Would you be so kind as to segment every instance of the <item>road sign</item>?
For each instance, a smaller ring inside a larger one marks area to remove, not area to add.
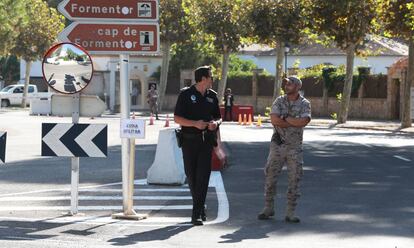
[[[5,132],[0,132],[0,162],[6,163],[5,162],[6,145],[6,143],[7,133]]]
[[[159,52],[159,23],[116,23],[82,22],[83,23],[74,22],[65,29],[59,34],[59,39],[63,42],[72,42],[82,47],[90,53],[93,54],[153,54]]]
[[[78,21],[106,21],[111,22],[115,19],[118,21],[158,21],[158,0],[119,0],[115,1],[111,0],[63,0],[58,7],[59,11],[68,19]]]
[[[107,157],[107,124],[83,124],[61,123],[42,123],[42,147],[41,152],[42,156],[73,157]]]
[[[120,134],[121,138],[130,138],[141,139],[145,139],[145,120],[137,119],[121,119],[121,123]]]

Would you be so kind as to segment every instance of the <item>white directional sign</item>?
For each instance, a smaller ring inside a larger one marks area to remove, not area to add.
[[[120,134],[121,138],[128,138],[145,139],[145,120],[135,119],[122,119],[121,122]]]
[[[73,157],[107,157],[107,124],[82,124],[60,123],[42,123],[42,156]]]
[[[5,162],[6,145],[6,143],[7,133],[5,132],[0,132],[0,162],[6,163]]]
[[[139,21],[142,22],[151,21],[155,22],[158,21],[158,0],[98,0],[63,0],[58,6],[59,11],[67,18],[71,20],[80,21],[90,20],[111,22],[115,20],[120,21],[130,21],[135,22]]]

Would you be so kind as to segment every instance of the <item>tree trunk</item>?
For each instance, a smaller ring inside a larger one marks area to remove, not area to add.
[[[32,63],[32,61],[26,61],[25,79],[24,89],[23,94],[21,107],[24,108],[26,107],[26,98],[27,98],[30,78],[30,74]]]
[[[168,78],[169,65],[170,59],[170,55],[171,43],[168,41],[163,41],[161,46],[162,52],[162,62],[161,69],[160,82],[158,92],[159,96],[158,101],[158,105],[159,111],[161,111],[163,107],[163,103],[165,98],[166,93],[166,89]],[[146,92],[141,95],[146,95]]]
[[[225,46],[223,50],[222,65],[222,77],[219,85],[218,86],[218,97],[219,103],[221,103],[223,99],[226,87],[227,81],[227,77],[229,66],[229,59],[231,51],[231,50],[226,47]]]
[[[346,123],[348,115],[349,108],[351,95],[353,76],[353,69],[355,53],[355,44],[350,44],[346,51],[347,55],[347,57],[346,76],[342,96],[339,114],[337,123],[339,124]]]
[[[329,101],[328,90],[324,82],[323,93],[322,101],[323,103],[323,109],[322,111],[323,115],[329,116],[329,108],[328,110]]]
[[[275,81],[274,88],[273,98],[275,99],[280,96],[281,87],[282,83],[282,79],[283,63],[284,54],[283,43],[281,42],[279,42],[277,46],[276,63]]]
[[[403,91],[403,108],[401,123],[401,128],[405,128],[410,127],[412,126],[411,109],[411,87],[413,86],[414,76],[414,40],[412,39],[411,38],[409,45],[409,56],[408,67],[408,71]]]

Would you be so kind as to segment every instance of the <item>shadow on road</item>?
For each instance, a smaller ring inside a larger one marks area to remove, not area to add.
[[[120,246],[135,245],[141,242],[156,241],[162,241],[167,240],[176,235],[180,233],[188,230],[194,226],[190,225],[184,225],[182,226],[170,226],[149,231],[138,233],[131,234],[121,238],[115,238],[108,241],[111,245],[116,246]],[[180,223],[183,224],[189,224],[187,223]]]
[[[304,146],[305,157],[304,176],[301,187],[302,196],[299,200],[297,213],[301,218],[302,222],[296,225],[284,223],[287,183],[287,172],[283,171],[278,184],[278,194],[276,198],[276,215],[274,219],[259,222],[256,217],[263,207],[264,167],[268,153],[269,142],[246,143],[232,142],[226,143],[230,151],[239,156],[232,156],[231,166],[223,173],[224,181],[230,204],[231,214],[226,227],[234,230],[221,236],[221,243],[236,243],[246,240],[252,240],[291,235],[328,234],[343,237],[366,236],[374,236],[379,235],[412,238],[414,234],[414,163],[400,160],[393,157],[397,153],[410,158],[414,157],[414,146],[397,148],[377,147],[367,147],[354,143],[327,141],[307,143]],[[244,182],[242,187],[239,182]]]

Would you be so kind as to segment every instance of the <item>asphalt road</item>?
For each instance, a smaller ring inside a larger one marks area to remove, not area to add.
[[[36,117],[27,117],[26,113],[1,113],[0,130],[8,130],[8,163],[0,168],[0,247],[101,247],[126,246],[149,247],[329,247],[392,247],[414,247],[414,141],[412,136],[402,136],[385,132],[345,130],[310,127],[305,130],[305,171],[297,213],[301,216],[302,223],[295,225],[283,223],[286,200],[287,176],[284,170],[279,183],[275,219],[261,222],[255,218],[263,206],[263,168],[268,151],[271,128],[244,127],[233,124],[223,124],[222,135],[229,153],[230,166],[221,173],[223,180],[225,192],[219,192],[217,185],[211,185],[207,202],[210,220],[217,218],[222,203],[219,196],[226,196],[229,206],[228,210],[229,216],[224,222],[196,227],[187,224],[188,209],[164,210],[167,206],[189,205],[187,186],[171,187],[145,185],[144,180],[137,180],[136,195],[145,198],[137,200],[135,206],[161,205],[164,209],[139,211],[150,215],[147,221],[141,222],[118,221],[107,218],[114,209],[82,211],[84,215],[73,217],[63,217],[63,211],[49,208],[59,206],[64,207],[68,205],[66,198],[68,194],[70,171],[68,159],[40,157],[40,122],[69,122],[70,118]],[[81,119],[81,122],[109,123],[109,155],[107,159],[81,159],[81,194],[85,197],[109,196],[111,200],[94,199],[81,202],[80,206],[120,206],[121,201],[113,198],[119,194],[121,177],[120,162],[119,119],[109,118]],[[137,162],[136,179],[145,179],[145,171],[152,163],[155,153],[157,133],[164,123],[158,121],[155,126],[149,126],[147,139],[137,142]],[[46,210],[12,210],[20,206],[25,208],[46,207]],[[174,200],[148,199],[152,196],[173,197]],[[167,188],[175,192],[158,191]]]
[[[85,65],[75,64],[62,64],[58,65],[50,64],[45,64],[44,66],[45,76],[51,86],[58,91],[67,93],[79,91],[87,86],[91,77],[92,69],[92,64]]]

